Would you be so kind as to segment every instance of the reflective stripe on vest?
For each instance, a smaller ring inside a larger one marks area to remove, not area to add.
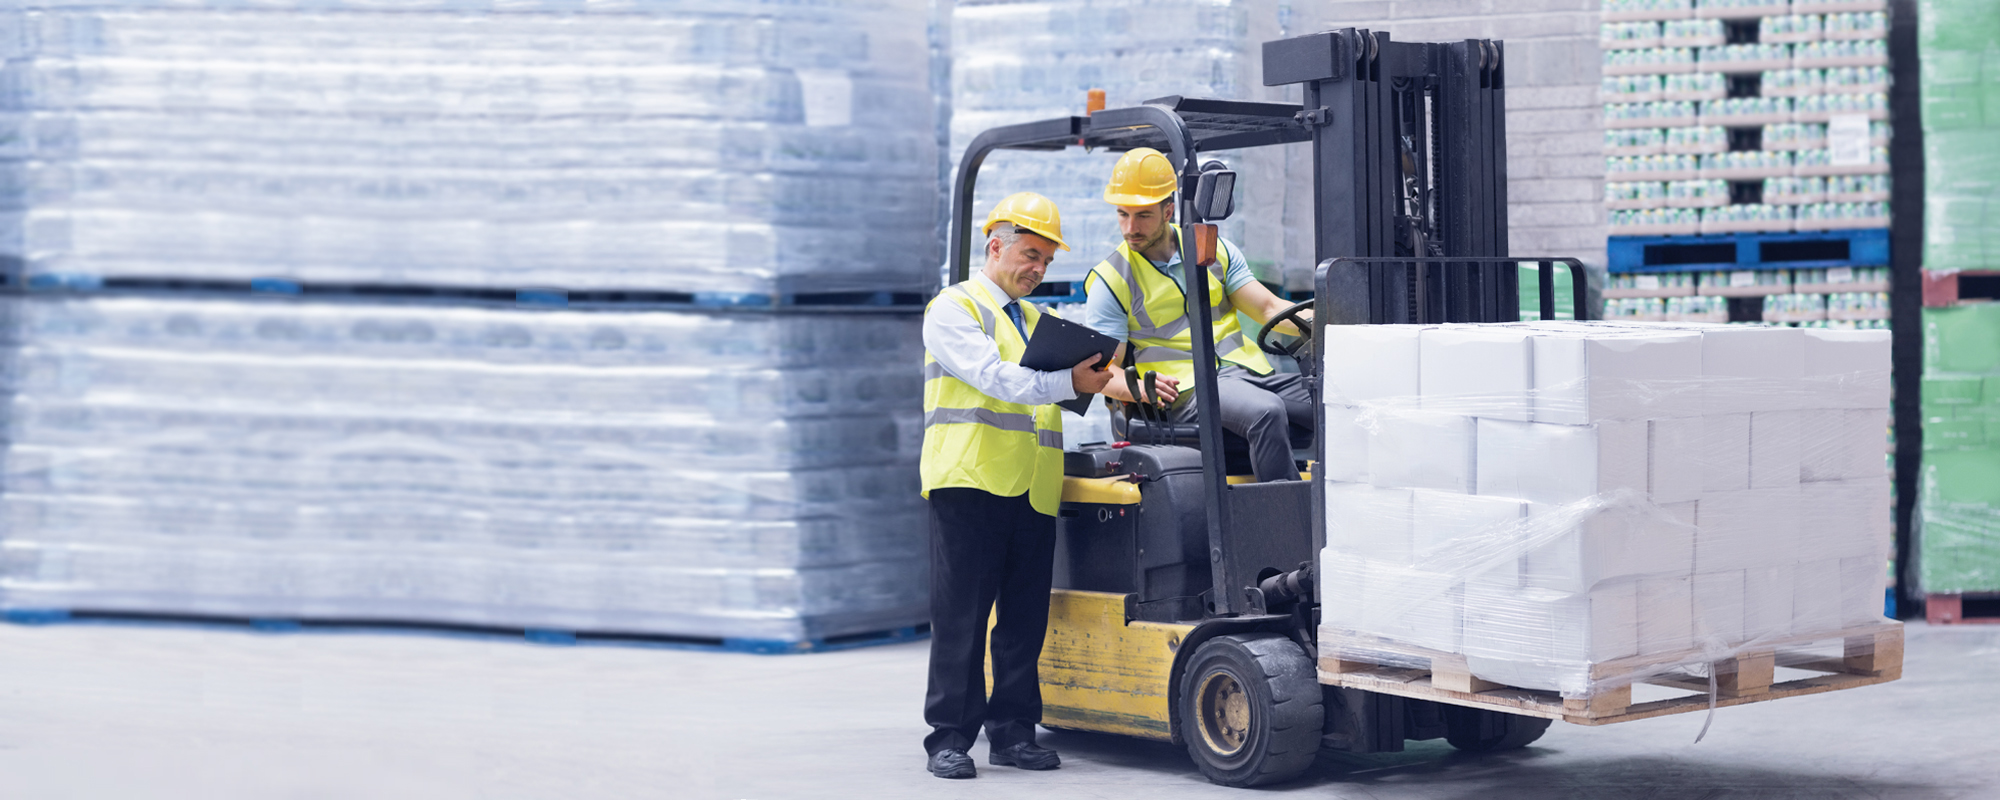
[[[924,368],[924,441],[920,469],[926,498],[932,489],[952,487],[976,488],[1004,498],[1027,494],[1032,506],[1041,513],[1055,515],[1059,507],[1062,483],[1062,425],[1060,410],[1052,404],[1036,406],[1003,401],[987,395],[948,373],[927,351]],[[1006,316],[999,302],[975,281],[949,287],[935,298],[926,313],[949,313],[938,309],[938,303],[954,303],[976,317],[1004,360],[1017,363],[1027,347],[1025,339]],[[1031,336],[1042,313],[1033,304],[1020,303],[1025,328]]]
[[[1086,292],[1099,291],[1099,285],[1112,292],[1128,313],[1129,343],[1135,363],[1155,365],[1151,369],[1179,380],[1185,393],[1193,376],[1191,323],[1186,313],[1186,294],[1171,278],[1123,242],[1117,249],[1091,271],[1099,280],[1086,282]],[[1226,248],[1218,248],[1218,263],[1203,271],[1209,289],[1212,334],[1218,359],[1262,375],[1273,371],[1269,361],[1243,333],[1225,286],[1229,260]],[[1179,226],[1170,226],[1171,234],[1179,241]]]

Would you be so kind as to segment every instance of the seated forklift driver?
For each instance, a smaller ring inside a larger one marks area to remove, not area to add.
[[[1126,402],[1136,402],[1123,370],[1127,347],[1132,348],[1138,386],[1145,386],[1143,373],[1156,372],[1157,401],[1168,405],[1169,420],[1180,424],[1195,420],[1194,397],[1187,393],[1194,370],[1179,229],[1173,222],[1177,177],[1170,161],[1156,149],[1136,148],[1119,159],[1104,193],[1105,201],[1117,206],[1123,243],[1086,277],[1086,322],[1094,330],[1124,342],[1115,354],[1105,395]],[[1237,245],[1222,239],[1216,264],[1204,272],[1212,304],[1210,312],[1219,365],[1218,382],[1222,427],[1248,440],[1253,471],[1259,482],[1299,479],[1288,432],[1291,425],[1310,428],[1314,422],[1310,398],[1299,374],[1277,373],[1256,345],[1240,330],[1236,312],[1240,310],[1262,325],[1290,305],[1254,279]],[[1299,315],[1309,323],[1310,311]]]
[[[989,740],[989,763],[1039,771],[1058,767],[1059,754],[1034,744],[1042,709],[1038,664],[1048,625],[1057,515],[1063,484],[1062,418],[1054,403],[1101,390],[1108,378],[1095,355],[1066,371],[1042,372],[1018,364],[1043,312],[1020,299],[1039,285],[1056,250],[1065,249],[1056,205],[1040,195],[1024,192],[1004,198],[987,217],[986,265],[970,279],[942,290],[926,309],[923,326],[925,350],[924,436],[919,473],[930,510],[932,639],[924,719],[934,730],[924,739],[928,770],[940,778],[975,778],[969,751],[983,724]],[[992,692],[989,701],[983,665],[989,610],[994,623],[991,634]]]

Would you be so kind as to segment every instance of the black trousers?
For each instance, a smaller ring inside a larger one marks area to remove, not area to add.
[[[925,720],[934,729],[923,741],[927,755],[946,749],[969,750],[983,724],[993,750],[1035,740],[1034,726],[1042,719],[1037,665],[1047,630],[1056,518],[1035,512],[1026,495],[1005,498],[971,488],[943,488],[930,491],[931,593],[932,632]],[[991,644],[993,684],[990,701],[986,691],[984,668],[989,608],[995,610]]]
[[[1217,381],[1222,427],[1246,439],[1254,474],[1259,482],[1300,479],[1290,444],[1290,426],[1311,430],[1316,424],[1310,396],[1300,374],[1275,372],[1265,376],[1259,376],[1242,367],[1228,364],[1219,371]],[[1179,423],[1194,422],[1197,408],[1193,386],[1180,387],[1187,400],[1174,407],[1174,420]]]

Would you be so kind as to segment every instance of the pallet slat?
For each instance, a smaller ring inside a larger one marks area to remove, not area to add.
[[[1592,666],[1592,676],[1609,683],[1624,675],[1647,675],[1639,683],[1694,692],[1687,696],[1634,704],[1631,684],[1608,684],[1589,697],[1567,698],[1553,692],[1500,685],[1471,676],[1463,657],[1402,647],[1416,658],[1429,658],[1429,669],[1368,663],[1352,649],[1343,653],[1336,638],[1323,634],[1319,678],[1322,684],[1589,725],[1600,725],[1729,706],[1861,687],[1900,679],[1904,633],[1900,622],[1887,621],[1828,634],[1798,637],[1773,643],[1771,649],[1749,650],[1709,665],[1715,676],[1715,695],[1710,697],[1708,679],[1668,668],[1676,664],[1701,663],[1698,653],[1676,657],[1647,656],[1606,662]],[[1840,640],[1843,656],[1836,658],[1787,648]],[[1808,677],[1775,682],[1777,666],[1820,673]]]

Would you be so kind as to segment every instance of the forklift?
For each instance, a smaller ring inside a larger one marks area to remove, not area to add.
[[[1184,744],[1204,776],[1221,785],[1248,786],[1285,781],[1306,771],[1322,747],[1358,753],[1402,751],[1405,740],[1445,738],[1461,750],[1488,751],[1523,747],[1541,735],[1551,720],[1320,684],[1315,560],[1325,542],[1324,495],[1319,481],[1255,483],[1247,477],[1247,443],[1220,426],[1215,370],[1196,370],[1192,390],[1199,402],[1196,423],[1175,425],[1134,406],[1113,416],[1120,443],[1067,453],[1048,636],[1040,665],[1046,728],[1112,733]],[[1276,315],[1257,337],[1262,350],[1295,359],[1318,406],[1316,333],[1328,324],[1518,321],[1520,260],[1539,261],[1543,318],[1553,318],[1553,265],[1581,268],[1575,259],[1507,259],[1503,48],[1501,42],[1397,43],[1386,33],[1350,28],[1270,42],[1262,48],[1266,85],[1302,84],[1303,104],[1167,97],[1124,108],[995,128],[976,136],[961,158],[952,201],[951,280],[969,277],[974,193],[980,165],[993,150],[1158,149],[1183,177],[1177,199],[1183,251],[1204,267],[1214,264],[1215,225],[1232,213],[1233,173],[1201,155],[1244,148],[1311,143],[1317,263],[1313,296]],[[1190,280],[1186,292],[1196,363],[1215,363],[1206,281]],[[1272,330],[1326,299],[1297,341],[1280,345]],[[1323,459],[1324,437],[1294,430],[1295,454],[1308,464]]]
[[[1247,476],[1247,442],[1221,428],[1215,369],[1196,369],[1191,390],[1199,403],[1194,424],[1175,424],[1137,405],[1112,412],[1120,441],[1066,453],[1048,634],[1039,666],[1045,728],[1119,734],[1183,745],[1209,781],[1238,788],[1286,781],[1305,773],[1321,748],[1356,753],[1400,752],[1407,741],[1443,738],[1460,750],[1486,752],[1525,747],[1557,719],[1591,725],[1715,707],[1714,693],[1672,703],[1608,703],[1494,688],[1464,674],[1371,668],[1321,651],[1317,561],[1326,542],[1325,483],[1310,476],[1311,464],[1325,462],[1326,436],[1294,430],[1294,452],[1306,480],[1256,483]],[[1234,173],[1202,155],[1245,148],[1311,143],[1315,239],[1314,295],[1276,315],[1257,335],[1260,349],[1295,360],[1317,407],[1321,404],[1318,342],[1328,325],[1518,322],[1523,271],[1532,263],[1541,319],[1555,319],[1555,269],[1568,269],[1574,319],[1586,319],[1582,265],[1574,258],[1508,256],[1503,44],[1495,40],[1399,43],[1385,32],[1349,28],[1266,42],[1262,54],[1265,85],[1301,85],[1302,104],[1174,97],[984,131],[965,150],[954,182],[949,267],[953,283],[969,277],[974,193],[981,163],[993,150],[1158,149],[1176,166],[1182,252],[1204,268],[1215,264],[1216,222],[1231,215]],[[1872,640],[1848,639],[1847,675],[1754,696],[1723,698],[1724,705],[1896,679],[1900,669],[1900,628],[1885,629]],[[1195,364],[1216,364],[1207,281],[1188,280],[1186,293]],[[1273,330],[1311,307],[1315,317],[1295,341],[1279,343]]]

